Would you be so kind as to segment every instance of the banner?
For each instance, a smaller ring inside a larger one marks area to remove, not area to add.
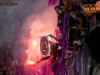
[[[40,39],[40,49],[41,57],[45,57],[50,56],[50,49],[49,40],[49,36],[41,36]]]

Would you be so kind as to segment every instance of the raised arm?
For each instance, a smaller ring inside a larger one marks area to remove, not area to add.
[[[57,41],[61,41],[63,38],[63,37],[62,33],[59,33],[58,37],[56,37],[51,34],[49,34],[49,36]]]

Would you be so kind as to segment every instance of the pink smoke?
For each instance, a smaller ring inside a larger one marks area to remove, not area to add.
[[[40,48],[39,50],[40,46],[40,38],[38,37],[43,36],[50,34],[53,34],[54,35],[55,30],[57,23],[57,15],[55,11],[53,6],[51,6],[44,11],[37,15],[32,15],[27,18],[23,26],[24,26],[22,30],[24,31],[29,30],[30,30],[30,35],[29,33],[30,38],[27,38],[22,36],[22,39],[23,43],[27,43],[28,45],[28,49],[26,50],[25,51],[27,55],[27,60],[33,60],[34,62],[40,59],[41,58],[40,55]],[[34,46],[34,42],[33,42],[34,40],[36,44]]]

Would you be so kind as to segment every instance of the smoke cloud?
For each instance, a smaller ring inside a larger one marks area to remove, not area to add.
[[[2,44],[1,40],[8,42],[15,42],[14,47],[14,53],[13,53],[15,57],[14,58],[15,60],[19,60],[20,62],[24,61],[23,62],[25,63],[26,59],[30,59],[34,61],[36,61],[40,59],[40,51],[39,53],[40,49],[39,50],[40,46],[40,38],[38,37],[47,35],[52,34],[54,34],[55,29],[57,24],[56,25],[57,21],[57,15],[54,9],[54,6],[52,6],[48,7],[48,0],[16,0],[18,1],[14,0],[0,0],[0,3],[3,2],[10,2],[17,3],[17,5],[15,6],[2,6],[0,5],[0,17],[1,15],[0,22],[0,37],[1,35],[0,40],[1,38],[0,43]],[[36,42],[34,45],[34,41]],[[23,60],[21,61],[20,60]]]
[[[35,15],[40,13],[42,11],[47,8],[47,4],[48,0],[40,1],[42,0],[26,0],[28,1],[22,0],[16,0],[18,1],[14,0],[0,0],[0,4],[3,3],[8,3],[6,2],[15,3],[18,5],[7,6],[9,5],[3,5],[5,6],[0,5],[0,37],[1,35],[0,40],[1,38],[0,42],[1,40],[0,44],[1,43],[5,42],[4,41],[9,42],[15,41],[15,36],[16,38],[19,34],[20,30],[21,29],[23,24],[28,16],[32,15],[33,14]],[[1,41],[3,40],[3,42]]]
[[[12,45],[14,48],[12,53],[14,56],[14,60],[16,64],[20,65],[25,65],[27,60],[31,59],[33,62],[37,61],[41,58],[40,55],[40,36],[44,36],[46,35],[53,34],[54,36],[54,32],[57,24],[57,15],[54,9],[54,6],[49,6],[48,8],[48,0],[0,0],[0,4],[2,2],[7,3],[5,2],[16,3],[18,4],[15,6],[4,6],[0,5],[0,46],[7,42],[8,43],[13,43]],[[42,62],[38,67],[40,67],[36,69],[39,70],[42,74],[42,69],[39,69],[44,66],[45,63]],[[47,63],[47,67],[51,67],[50,63]],[[27,72],[29,69],[29,73],[31,73],[31,70],[26,67]],[[34,68],[32,71],[33,74],[33,70],[35,70]],[[32,74],[28,74],[26,75],[30,75]],[[47,61],[50,62],[50,61],[51,60]],[[21,71],[20,69],[19,71]]]
[[[41,13],[40,13],[36,15],[32,15],[28,17],[23,25],[22,29],[22,33],[27,31],[28,29],[29,31],[29,36],[30,36],[28,40],[28,38],[23,36],[23,33],[21,36],[22,39],[21,39],[23,43],[25,43],[27,38],[27,44],[28,42],[27,48],[29,49],[26,49],[26,52],[28,56],[28,58],[34,60],[32,61],[36,61],[39,60],[40,54],[39,50],[40,52],[40,38],[38,37],[43,36],[45,36],[51,34],[55,35],[54,34],[54,33],[56,26],[57,20],[57,16],[54,10],[53,6],[52,6],[48,8]],[[33,43],[34,40],[37,41],[37,45],[35,47]]]

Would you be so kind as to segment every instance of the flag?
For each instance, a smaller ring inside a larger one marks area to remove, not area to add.
[[[41,36],[40,39],[40,51],[41,57],[45,57],[50,56],[50,49],[49,40],[49,36]]]

